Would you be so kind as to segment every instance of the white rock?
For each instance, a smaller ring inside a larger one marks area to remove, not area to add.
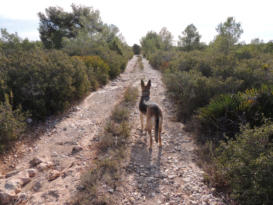
[[[53,167],[53,163],[51,162],[44,162],[40,163],[37,167],[37,168],[39,171],[43,171]]]
[[[33,120],[30,118],[29,118],[25,121],[29,124],[31,124]]]
[[[51,170],[49,173],[48,177],[48,181],[52,181],[59,177],[60,176],[60,172],[56,170]]]

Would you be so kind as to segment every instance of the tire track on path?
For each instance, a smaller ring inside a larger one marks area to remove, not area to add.
[[[213,190],[203,183],[203,176],[204,172],[196,165],[195,160],[197,156],[194,154],[195,145],[190,135],[183,131],[183,124],[173,120],[175,116],[175,110],[173,105],[167,97],[165,88],[161,78],[161,73],[155,70],[149,65],[148,61],[144,59],[143,62],[144,66],[143,75],[146,83],[150,78],[152,83],[151,90],[151,96],[150,100],[159,104],[163,111],[163,132],[162,137],[163,145],[161,150],[155,142],[153,142],[153,149],[149,151],[149,137],[141,134],[138,103],[131,119],[134,125],[131,134],[131,140],[127,155],[127,160],[124,164],[124,170],[122,180],[122,186],[118,187],[116,191],[113,195],[117,204],[130,204],[157,205],[161,204],[170,205],[224,205],[222,198],[213,195]],[[140,91],[140,82],[137,83]]]

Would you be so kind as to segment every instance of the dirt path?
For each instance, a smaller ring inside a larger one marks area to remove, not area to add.
[[[146,60],[143,60],[144,70],[136,68],[137,57],[134,57],[128,64],[125,72],[117,79],[89,96],[69,114],[61,120],[55,122],[54,128],[47,131],[36,141],[33,149],[29,149],[27,154],[19,160],[13,172],[0,174],[0,198],[8,200],[17,197],[17,204],[29,204],[33,205],[44,204],[66,204],[78,190],[81,173],[87,166],[94,156],[90,147],[103,124],[122,95],[125,88],[130,85],[140,86],[140,79],[152,79],[151,100],[158,103],[163,108],[164,118],[163,148],[159,149],[155,143],[151,152],[147,149],[148,141],[146,136],[140,134],[139,111],[136,107],[131,119],[134,123],[130,145],[128,149],[128,158],[124,165],[124,172],[122,178],[122,185],[112,193],[118,204],[223,204],[220,199],[214,197],[211,190],[203,183],[202,172],[194,162],[194,145],[192,139],[182,131],[183,124],[172,121],[173,113],[171,104],[166,97],[160,73],[152,69]],[[36,160],[32,161],[32,169],[30,163],[36,156]]]
[[[147,60],[143,60],[145,77],[146,83],[150,78],[152,82],[151,93],[151,101],[155,102],[160,105],[163,110],[164,119],[163,122],[163,136],[162,134],[163,146],[161,150],[154,141],[153,150],[149,150],[148,146],[149,144],[148,135],[142,135],[140,131],[140,125],[138,105],[135,107],[135,111],[132,120],[134,124],[129,150],[127,155],[128,159],[124,166],[123,180],[122,184],[116,192],[116,201],[122,202],[116,204],[128,204],[159,205],[157,204],[176,205],[180,204],[187,205],[217,205],[224,204],[222,200],[212,195],[213,190],[207,187],[203,182],[203,172],[194,162],[196,157],[194,153],[195,146],[192,139],[187,133],[183,132],[183,124],[173,120],[175,115],[172,104],[166,96],[164,86],[161,80],[161,74],[157,71],[152,69]]]

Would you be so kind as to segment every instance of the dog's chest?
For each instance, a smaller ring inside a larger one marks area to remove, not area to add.
[[[147,110],[147,107],[144,103],[140,102],[139,106],[139,110],[140,110],[142,114],[146,114]]]

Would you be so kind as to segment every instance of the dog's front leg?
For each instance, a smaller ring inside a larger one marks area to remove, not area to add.
[[[143,134],[143,115],[140,111],[140,115],[141,127],[141,131]]]

